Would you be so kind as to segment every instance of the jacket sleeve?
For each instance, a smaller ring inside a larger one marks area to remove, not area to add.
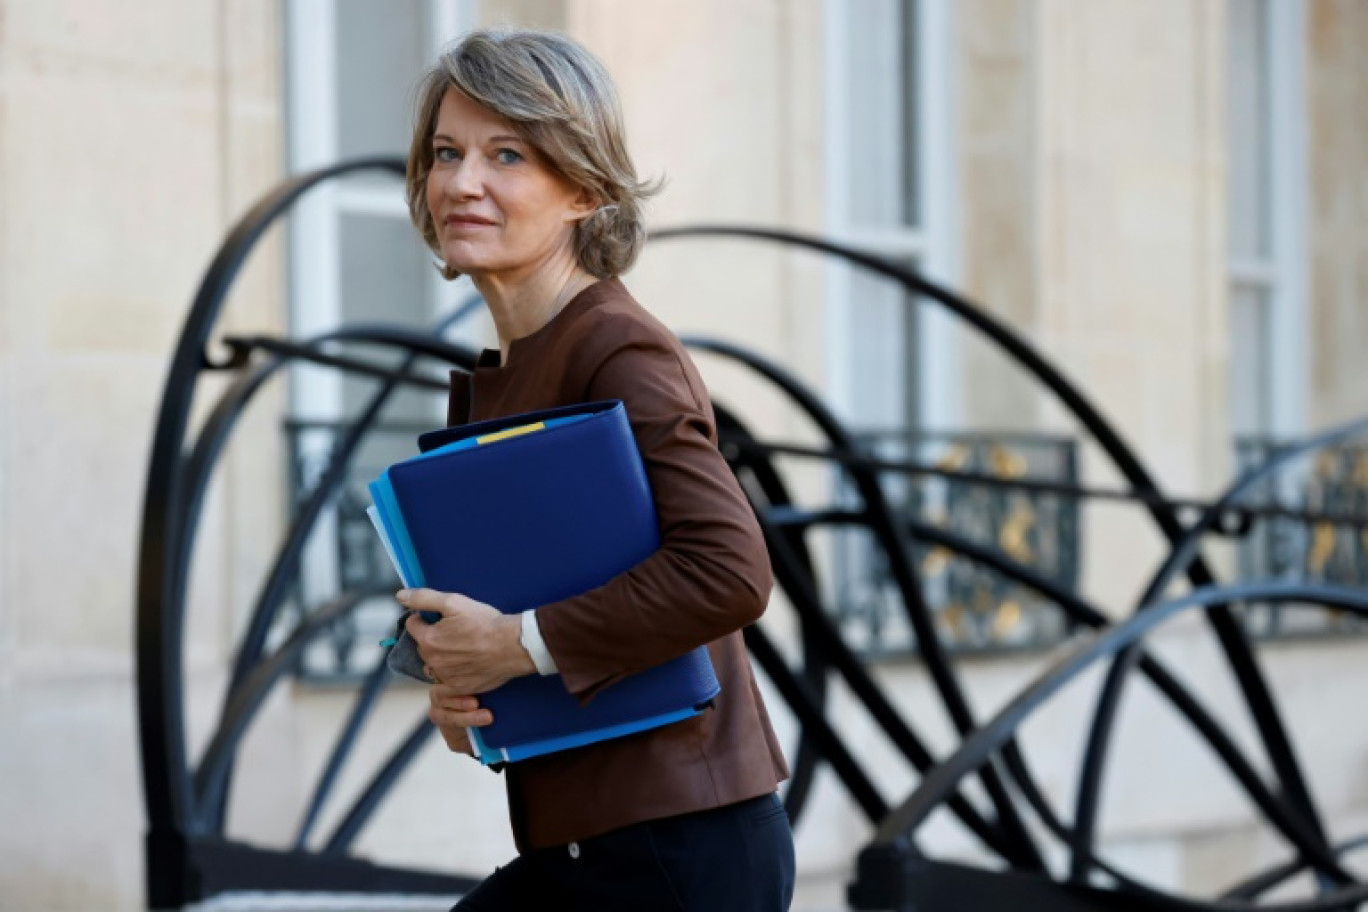
[[[756,621],[766,608],[772,584],[770,564],[758,523],[738,482],[718,450],[711,407],[685,354],[665,344],[628,344],[612,352],[595,371],[588,385],[589,399],[622,399],[655,499],[662,546],[652,556],[598,588],[572,598],[537,607],[537,618],[542,635],[568,690],[582,701],[620,678],[684,654]]]

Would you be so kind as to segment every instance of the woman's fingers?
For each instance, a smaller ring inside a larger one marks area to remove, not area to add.
[[[493,720],[491,712],[480,707],[476,698],[470,695],[442,693],[443,688],[433,687],[430,693],[429,719],[439,727],[455,726],[466,727],[476,727],[490,724]]]
[[[448,728],[438,728],[449,750],[453,752],[474,756],[474,750],[466,729],[459,727],[452,727]]]
[[[466,693],[462,693],[450,685],[435,685],[429,688],[430,702],[434,705],[440,705],[448,709],[458,711],[470,711],[479,707],[478,698]]]
[[[438,729],[450,751],[474,756],[474,750],[467,733],[467,728],[487,725],[492,722],[492,714],[486,709],[481,708],[477,697],[457,690],[449,685],[435,685],[429,688],[429,719]]]
[[[431,611],[445,616],[451,609],[451,594],[424,588],[418,589],[404,589],[396,593],[396,598],[404,607],[413,611]]]
[[[490,713],[486,710],[479,710],[472,712],[450,712],[434,707],[429,710],[428,717],[433,724],[440,727],[457,726],[465,728],[487,726],[493,721]]]
[[[462,724],[484,725],[492,721],[492,716],[489,711],[481,708],[477,697],[467,694],[457,693],[452,688],[444,686],[436,686],[429,689],[430,708],[453,718],[459,717],[465,720]]]
[[[492,715],[488,710],[480,709],[469,711],[458,711],[448,710],[438,706],[431,706],[427,717],[437,726],[452,725],[458,725],[464,727],[482,727],[491,724],[493,720]]]

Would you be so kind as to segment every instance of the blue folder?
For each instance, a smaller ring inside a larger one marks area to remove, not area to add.
[[[622,402],[613,400],[518,415],[427,433],[418,440],[423,454],[390,467],[370,485],[379,530],[406,586],[461,593],[512,614],[592,590],[656,552],[660,542],[652,495]],[[697,715],[721,691],[705,646],[612,684],[583,706],[567,692],[559,675],[519,677],[479,698],[493,714],[493,724],[469,730],[478,757],[484,764],[515,761],[659,727]]]

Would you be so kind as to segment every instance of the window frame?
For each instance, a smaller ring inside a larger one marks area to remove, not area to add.
[[[409,216],[402,192],[388,187],[357,186],[331,180],[317,186],[296,203],[288,223],[288,325],[291,336],[305,338],[335,329],[341,322],[342,284],[342,220],[349,215],[378,216],[408,222]],[[286,143],[288,173],[298,174],[335,164],[339,159],[339,105],[337,73],[337,6],[334,0],[287,0],[284,11]],[[289,421],[324,424],[345,420],[344,379],[337,371],[298,365],[292,367],[287,405]],[[335,505],[324,508],[305,547],[299,570],[302,598],[311,605],[337,593],[341,576],[337,552],[338,519]],[[450,39],[477,26],[478,0],[426,0],[427,50],[432,58]],[[321,427],[298,434],[298,459],[319,466],[327,460],[334,440],[333,432]],[[427,282],[429,309],[434,317],[459,296],[434,268]],[[453,339],[479,346],[485,327],[475,320],[453,330]],[[446,410],[434,411],[433,421],[440,424]],[[307,663],[302,674],[312,676]]]
[[[854,224],[850,214],[849,102],[854,92],[849,75],[850,30],[848,17],[852,6],[840,0],[826,0],[824,7],[825,64],[826,234],[835,240],[899,260],[913,259],[928,278],[952,286],[960,279],[960,253],[957,211],[959,179],[955,150],[956,122],[954,53],[955,11],[952,0],[902,0],[904,7],[916,13],[914,110],[917,118],[915,160],[919,166],[915,177],[921,217],[918,228],[874,229]],[[916,305],[916,351],[903,353],[915,359],[915,411],[923,428],[948,429],[962,421],[961,358],[953,317],[940,308]],[[849,415],[860,392],[854,388],[853,372],[855,357],[851,309],[851,266],[832,262],[825,271],[826,386],[829,399],[842,412]]]
[[[1266,89],[1262,103],[1267,106],[1264,138],[1269,156],[1262,190],[1266,198],[1267,253],[1259,257],[1236,257],[1227,249],[1229,301],[1240,291],[1258,291],[1266,302],[1261,316],[1260,337],[1278,341],[1258,353],[1257,373],[1261,375],[1264,401],[1260,403],[1265,427],[1251,430],[1258,435],[1286,439],[1304,436],[1308,426],[1309,311],[1307,297],[1307,257],[1306,212],[1307,204],[1305,68],[1306,14],[1304,0],[1255,0],[1259,5],[1267,58],[1260,63]],[[1236,137],[1227,135],[1227,155],[1237,155]],[[1234,390],[1229,403],[1234,416]],[[1227,181],[1228,194],[1235,188]]]
[[[305,337],[336,327],[340,321],[340,259],[341,221],[346,214],[388,217],[408,222],[409,215],[402,197],[384,188],[351,186],[328,181],[307,194],[296,206],[289,224],[289,324],[293,335]],[[338,101],[336,79],[336,7],[333,0],[287,0],[285,16],[288,169],[294,175],[338,162]],[[342,383],[335,372],[300,371],[292,387],[290,406],[293,417],[327,420],[342,416]],[[429,24],[428,45],[433,57],[449,39],[477,25],[478,0],[426,0]],[[434,269],[428,284],[433,314],[451,297],[451,286]]]

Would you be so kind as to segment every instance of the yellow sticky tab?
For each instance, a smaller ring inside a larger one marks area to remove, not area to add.
[[[477,438],[477,444],[482,445],[544,429],[545,425],[542,421],[536,423],[510,428]]]

